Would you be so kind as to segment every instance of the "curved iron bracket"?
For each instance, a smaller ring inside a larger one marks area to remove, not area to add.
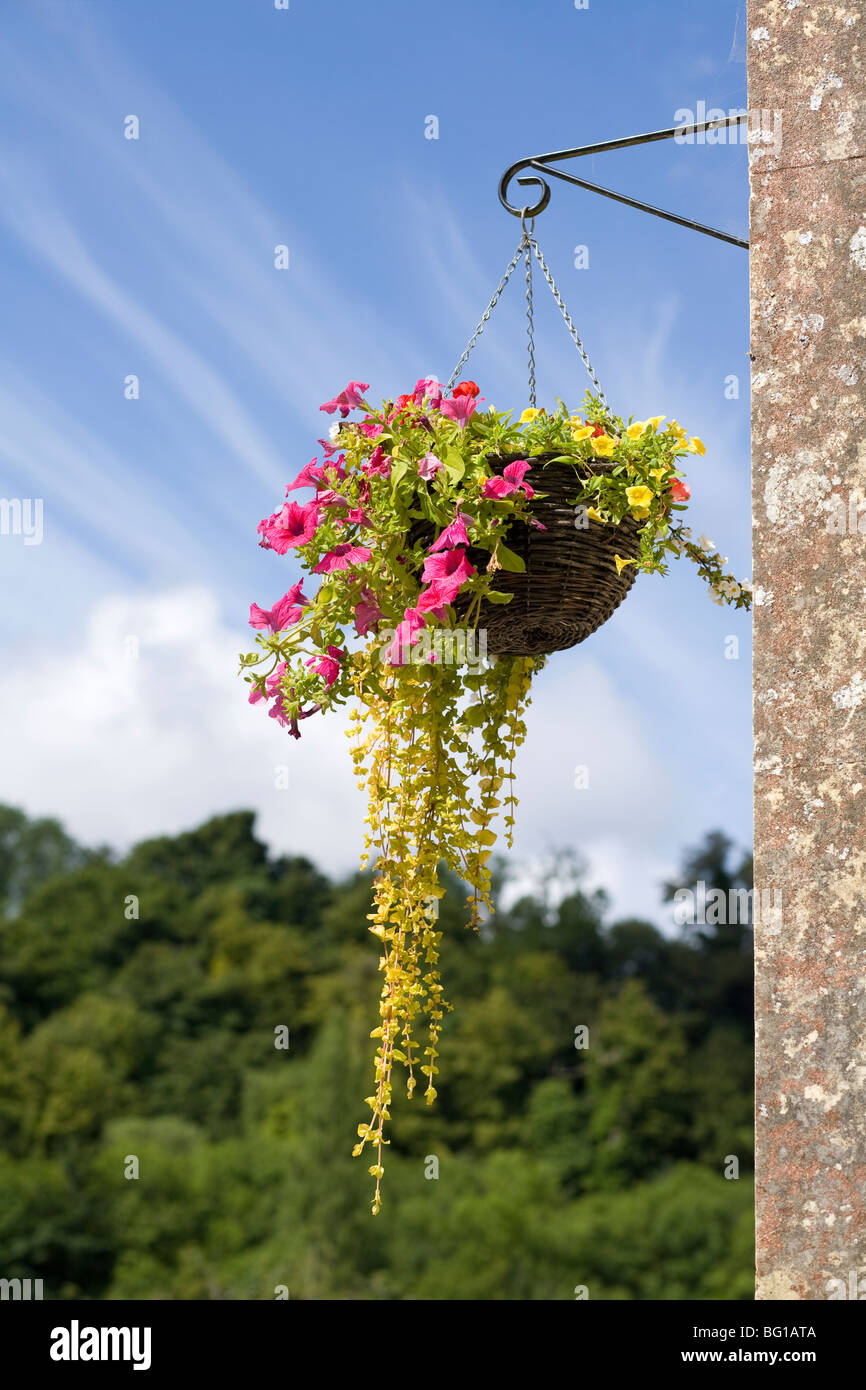
[[[683,137],[738,124],[748,119],[747,112],[706,122],[677,126],[663,130],[530,157],[511,165],[502,176],[499,185],[499,200],[506,211],[517,217],[532,218],[545,209],[550,201],[551,189],[542,173],[650,214],[742,248],[748,249],[748,241],[585,180],[550,166],[560,161],[663,140],[679,136]],[[514,178],[521,187],[535,187],[541,191],[534,205],[513,206],[508,199],[509,185]],[[533,170],[532,176],[518,177],[523,170]]]

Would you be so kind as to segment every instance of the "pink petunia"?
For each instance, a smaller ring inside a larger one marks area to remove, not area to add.
[[[369,385],[358,381],[350,381],[345,389],[332,400],[320,406],[321,411],[332,414],[339,409],[343,418],[347,416],[351,410],[363,404],[363,395]]]
[[[429,586],[421,592],[416,603],[416,611],[420,613],[431,612],[438,622],[444,621],[446,616],[445,607],[457,596],[453,583],[448,580],[438,579],[431,582]]]
[[[386,455],[381,445],[377,445],[372,452],[369,459],[361,465],[362,471],[367,477],[380,476],[386,478],[390,477],[391,471],[391,457]]]
[[[353,565],[365,563],[371,558],[371,551],[365,547],[346,542],[338,544],[332,548],[314,568],[313,572],[325,574],[334,572],[347,570]]]
[[[386,658],[391,666],[401,666],[405,664],[409,649],[417,639],[417,633],[426,626],[426,621],[423,616],[413,609],[407,608],[404,612],[404,619],[397,627],[393,641],[386,650]]]
[[[465,428],[469,420],[477,408],[476,400],[469,396],[462,396],[441,401],[440,411],[443,416],[456,422],[461,429]]]
[[[425,560],[422,577],[426,581],[441,579],[457,590],[466,580],[476,574],[476,570],[467,559],[465,549],[455,549],[429,556]]]
[[[316,487],[324,477],[325,470],[322,466],[317,464],[315,457],[300,472],[293,483],[286,485],[286,494],[298,489],[309,487]]]
[[[319,657],[311,657],[306,663],[308,667],[313,667],[315,673],[324,676],[326,689],[334,684],[340,673],[340,664],[344,658],[345,653],[333,645],[329,645],[326,650],[326,654]]]
[[[454,520],[443,531],[434,543],[429,547],[428,554],[433,554],[439,551],[469,544],[466,526],[474,524],[474,517],[464,512],[458,512]]]
[[[363,586],[361,592],[361,596],[354,610],[354,618],[356,631],[359,637],[365,637],[371,628],[375,629],[383,616],[375,594],[368,586]]]
[[[426,481],[430,481],[436,474],[442,470],[443,465],[439,459],[433,453],[429,452],[420,460],[418,467],[418,474],[420,478]]]
[[[302,591],[302,581],[298,581],[274,606],[271,610],[265,610],[253,602],[250,608],[250,625],[257,629],[269,628],[273,635],[284,630],[299,620],[302,615],[303,608],[308,602]]]
[[[277,554],[285,554],[288,549],[308,543],[313,537],[317,528],[320,515],[316,502],[311,502],[302,507],[292,502],[284,504],[281,510],[259,523],[258,532],[262,538],[260,544],[265,548],[273,549]]]
[[[689,486],[681,480],[675,479],[671,485],[671,494],[674,501],[683,502],[688,501],[691,495]]]
[[[360,506],[349,510],[345,519],[345,523],[367,528],[373,528],[373,523],[365,511]]]
[[[534,490],[523,479],[532,466],[525,460],[518,460],[506,466],[501,477],[495,477],[486,481],[482,490],[482,495],[487,498],[501,499],[522,488],[528,499],[534,495]]]
[[[440,408],[443,392],[443,386],[434,376],[417,380],[413,393],[413,398],[419,406],[426,397],[431,409],[436,410]]]
[[[369,438],[376,438],[383,432],[384,426],[380,423],[368,419],[357,424],[359,431]]]
[[[342,507],[349,508],[351,504],[347,498],[332,489],[323,489],[317,494],[316,501],[319,506],[324,508],[333,507]]]

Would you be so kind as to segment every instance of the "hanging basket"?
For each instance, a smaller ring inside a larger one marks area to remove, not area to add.
[[[639,548],[638,522],[628,516],[616,526],[588,520],[584,529],[577,525],[574,501],[578,488],[574,465],[549,462],[558,455],[546,454],[533,458],[526,479],[538,495],[532,501],[532,515],[547,529],[541,530],[524,523],[514,523],[507,532],[507,546],[524,560],[525,572],[497,571],[495,588],[515,595],[508,605],[483,603],[476,626],[487,631],[487,649],[491,654],[532,656],[566,649],[585,640],[610,618],[634,584],[635,568],[627,565],[618,575],[614,553],[625,559],[636,558]],[[498,474],[519,455],[488,458],[490,468]],[[469,558],[478,568],[486,568],[488,553],[469,549]],[[593,472],[603,472],[613,466],[598,458],[592,464]]]

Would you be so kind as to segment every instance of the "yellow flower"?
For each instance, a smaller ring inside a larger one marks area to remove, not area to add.
[[[640,520],[646,520],[649,516],[650,512],[648,507],[641,508],[632,509],[632,514],[635,519]]]
[[[663,415],[653,417],[649,417],[646,423],[652,426],[654,431],[657,431],[661,421],[667,418]]]
[[[618,438],[613,438],[607,435],[602,435],[592,439],[592,448],[595,454],[606,457],[611,455],[620,442]]]
[[[572,426],[572,436],[575,441],[586,439],[593,434],[593,427],[589,426],[580,427],[576,426]]]
[[[545,413],[543,409],[532,408],[528,408],[523,411],[520,417],[519,423],[530,423]]]
[[[604,522],[604,516],[594,507],[589,507],[586,514],[588,518],[600,522]]]
[[[618,575],[621,574],[623,568],[624,568],[628,565],[637,563],[635,559],[629,559],[623,560],[618,554],[614,554],[614,559]]]
[[[652,476],[659,480],[665,475],[668,470],[663,466],[649,470],[651,475]]]
[[[682,428],[676,420],[673,420],[667,427],[665,432],[673,435],[679,444],[685,444],[688,440],[687,432]]]
[[[653,499],[653,494],[650,488],[642,485],[626,488],[626,495],[630,508],[647,508]]]
[[[639,438],[647,429],[647,422],[635,422],[626,428],[626,434],[628,438],[633,439]]]
[[[703,456],[706,452],[704,444],[698,437],[693,437],[690,442],[689,447],[689,451]]]

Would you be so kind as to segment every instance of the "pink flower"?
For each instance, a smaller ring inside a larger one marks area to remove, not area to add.
[[[351,505],[348,499],[343,496],[332,489],[323,489],[317,494],[316,501],[320,507],[336,507],[341,506],[347,508]]]
[[[345,454],[341,453],[336,460],[328,459],[324,468],[324,474],[325,480],[335,481],[339,483],[345,480],[346,476],[346,472],[343,466],[345,462]]]
[[[531,486],[523,482],[524,475],[530,470],[531,466],[526,460],[518,460],[506,466],[501,477],[492,478],[486,481],[482,490],[482,495],[487,498],[500,499],[522,488],[528,499],[534,495],[534,491]]]
[[[464,512],[458,512],[454,521],[447,526],[434,543],[429,547],[428,554],[433,554],[439,551],[469,544],[469,540],[465,526],[474,524],[474,517]]]
[[[420,460],[418,467],[418,474],[420,478],[426,481],[430,481],[443,467],[441,461],[433,453],[429,452]]]
[[[362,471],[367,477],[378,476],[386,478],[390,477],[391,471],[391,457],[386,455],[381,445],[377,445],[372,452],[369,459],[361,465]]]
[[[253,603],[250,608],[250,625],[257,629],[269,628],[272,633],[276,634],[298,621],[302,614],[303,608],[308,602],[302,591],[302,581],[298,581],[275,605],[272,610],[265,610]]]
[[[386,657],[389,663],[394,666],[401,666],[405,664],[407,652],[417,639],[417,633],[427,625],[423,616],[413,609],[407,608],[404,612],[404,619],[397,627],[394,638],[386,652]]]
[[[323,479],[325,471],[323,467],[317,464],[315,457],[300,472],[293,483],[286,485],[286,494],[301,488],[318,486],[319,482]]]
[[[674,501],[688,501],[691,495],[689,486],[681,480],[676,479],[672,482],[671,489],[671,494]]]
[[[283,702],[283,698],[279,697],[272,704],[268,712],[269,717],[276,719],[282,727],[291,728],[292,722],[285,709]],[[299,737],[299,734],[295,734],[294,737]]]
[[[422,577],[426,581],[440,579],[449,583],[455,594],[462,584],[477,572],[467,559],[465,550],[456,549],[429,556],[425,560]]]
[[[469,420],[477,408],[476,402],[472,397],[465,395],[447,400],[442,400],[440,407],[441,415],[456,422],[461,429],[465,428]]]
[[[331,441],[319,438],[317,441],[321,446],[326,459],[330,459],[335,452],[339,450],[339,444]]]
[[[375,593],[369,587],[364,586],[361,591],[361,596],[354,610],[354,618],[356,631],[359,636],[364,637],[371,628],[376,628],[382,616]]]
[[[368,388],[368,384],[357,381],[350,381],[345,389],[332,400],[320,406],[320,410],[330,414],[339,409],[343,418],[347,416],[351,410],[363,404],[363,394]]]
[[[340,672],[340,664],[346,654],[334,645],[329,645],[326,650],[327,654],[317,658],[312,656],[306,663],[308,667],[313,667],[316,673],[324,676],[326,688],[330,688],[339,676]]]
[[[414,400],[420,406],[426,396],[432,410],[439,409],[441,404],[443,388],[440,382],[434,376],[417,380],[413,393]]]
[[[315,502],[310,502],[302,508],[292,501],[283,505],[279,512],[264,520],[259,524],[258,531],[262,538],[260,543],[263,547],[272,549],[279,554],[285,554],[288,549],[308,543],[315,533],[319,520],[319,508]]]
[[[451,603],[456,595],[453,584],[448,580],[436,579],[425,589],[420,594],[416,604],[416,611],[420,613],[432,612],[437,621],[444,621],[446,615],[445,608],[447,604]]]
[[[272,699],[280,693],[282,676],[286,669],[286,663],[282,661],[266,679],[265,684],[267,698]]]
[[[348,511],[345,523],[370,528],[374,524],[360,506]]]
[[[365,547],[346,542],[338,544],[328,552],[314,569],[313,573],[329,573],[348,570],[352,565],[366,563],[371,557],[371,551]]]
[[[548,528],[534,517],[530,517],[529,522],[530,526],[541,531],[546,531]]]
[[[359,423],[358,428],[363,434],[370,438],[375,438],[383,432],[384,426],[380,423],[372,421],[368,419]]]

